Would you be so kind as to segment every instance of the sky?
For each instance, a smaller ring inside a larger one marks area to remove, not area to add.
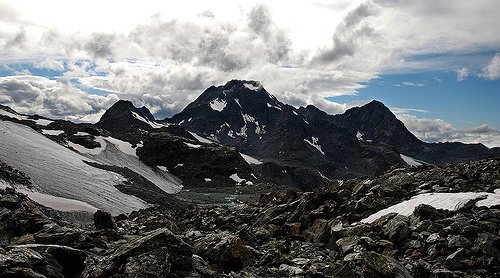
[[[419,138],[427,142],[458,141],[469,143],[482,143],[489,147],[500,147],[500,37],[498,33],[500,4],[497,0],[455,1],[444,0],[274,1],[194,1],[124,1],[0,0],[0,102],[20,112],[80,122],[96,122],[106,109],[119,99],[128,99],[141,106],[146,105],[158,119],[163,119],[179,112],[211,85],[221,85],[232,79],[246,79],[257,80],[281,101],[297,107],[312,104],[331,114],[337,114],[375,99],[382,101]]]

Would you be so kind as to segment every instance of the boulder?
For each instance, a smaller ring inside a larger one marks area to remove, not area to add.
[[[412,278],[412,277],[408,270],[399,262],[393,258],[388,256],[383,255],[373,252],[367,252],[360,255],[367,267],[364,273],[365,277],[373,277],[377,275],[384,277],[403,278]]]
[[[93,218],[94,220],[94,224],[95,228],[99,230],[104,229],[116,229],[116,225],[113,218],[110,213],[101,210],[97,210],[94,214]]]
[[[407,240],[410,234],[409,221],[408,217],[401,215],[395,215],[392,219],[387,222],[383,227],[383,232],[392,242],[399,243]]]
[[[223,233],[211,234],[197,240],[194,245],[195,252],[208,260],[212,263],[216,264],[226,271],[236,271],[248,266],[253,265],[253,256],[251,251],[243,243],[239,237],[226,232]]]

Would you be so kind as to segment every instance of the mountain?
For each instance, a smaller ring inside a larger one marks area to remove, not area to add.
[[[467,144],[456,142],[434,143],[427,143],[420,140],[414,136],[394,114],[381,102],[375,100],[365,105],[348,109],[344,114],[330,115],[311,105],[298,110],[310,120],[317,119],[322,119],[345,129],[352,135],[356,135],[359,139],[367,141],[387,144],[392,146],[396,149],[398,153],[409,156],[427,163],[435,164],[456,163],[460,162],[490,158],[500,156],[499,148],[494,148],[490,149],[481,144]]]
[[[395,166],[402,166],[408,163],[422,163],[439,164],[495,157],[499,155],[498,150],[491,150],[480,144],[445,143],[431,144],[423,142],[414,136],[396,116],[381,102],[373,101],[363,106],[352,108],[339,115],[330,115],[311,105],[297,109],[281,102],[271,94],[257,81],[233,80],[221,86],[212,86],[206,90],[183,110],[164,122],[180,125],[186,129],[218,143],[234,147],[239,151],[261,160],[263,163],[257,167],[260,173],[270,180],[307,189],[322,185],[333,179],[344,179],[376,174]]]
[[[388,144],[376,144],[360,140],[346,129],[321,117],[311,118],[294,107],[282,103],[264,89],[261,84],[255,81],[232,80],[222,86],[209,88],[181,112],[165,121],[178,124],[185,128],[222,144],[236,147],[240,152],[251,155],[264,162],[259,169],[264,176],[276,182],[306,188],[312,188],[326,184],[331,179],[341,179],[369,175],[388,169],[394,165],[404,166],[404,162],[396,151]]]
[[[124,100],[120,100],[107,110],[96,124],[96,126],[100,127],[112,132],[122,133],[141,130],[148,131],[155,129],[159,129],[165,126],[155,121],[154,117],[146,107],[136,108],[131,101]]]

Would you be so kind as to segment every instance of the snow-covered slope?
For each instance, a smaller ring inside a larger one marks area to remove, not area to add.
[[[126,167],[152,182],[158,187],[167,193],[176,193],[180,191],[182,187],[181,182],[178,178],[166,171],[154,170],[143,163],[135,154],[135,149],[131,148],[129,143],[110,137],[103,137],[105,138],[97,137],[102,139],[106,143],[100,145],[104,145],[99,152],[92,153],[88,152],[81,154],[87,157],[102,164],[113,165],[122,167]]]
[[[113,214],[126,213],[139,209],[147,207],[148,204],[136,197],[121,193],[113,185],[120,184],[124,179],[122,175],[92,167],[83,162],[92,160],[60,145],[28,127],[8,121],[0,121],[0,151],[1,159],[9,165],[24,172],[32,179],[35,190],[44,194],[81,201],[91,206],[109,211]]]

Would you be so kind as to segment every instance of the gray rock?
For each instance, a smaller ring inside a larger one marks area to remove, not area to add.
[[[383,255],[373,252],[362,253],[361,257],[369,269],[366,269],[364,274],[367,275],[364,277],[373,277],[373,272],[384,277],[405,278],[410,278],[412,277],[408,270],[399,262],[393,258],[388,256]]]
[[[396,215],[390,220],[387,223],[383,228],[384,233],[389,239],[390,240],[397,243],[397,242],[401,242],[407,240],[410,234],[409,225],[408,226],[409,221],[408,217],[400,215]]]
[[[192,265],[194,270],[203,277],[207,277],[208,278],[213,277],[217,277],[217,273],[211,269],[208,263],[201,257],[193,253],[192,258]]]

